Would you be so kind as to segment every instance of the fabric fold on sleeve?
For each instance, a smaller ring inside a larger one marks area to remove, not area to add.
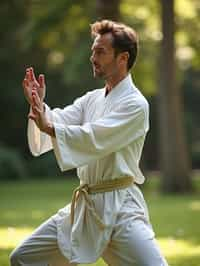
[[[69,105],[62,109],[60,108],[55,108],[50,111],[51,113],[51,120],[57,123],[62,123],[66,125],[78,125],[82,124],[83,118],[83,112],[84,114],[83,108],[85,100],[87,97],[87,93],[86,95],[79,98],[75,100],[73,104]]]
[[[67,106],[63,109],[57,108],[51,110],[49,106],[45,103],[45,112],[49,121],[53,122],[60,123],[68,125],[71,124],[79,125],[82,123],[83,111],[83,105],[82,103],[86,97],[87,96],[83,96],[77,99],[76,99],[72,105]],[[31,152],[34,156],[38,156],[46,152],[50,151],[53,147],[53,138],[52,138],[45,133],[41,132],[33,120],[29,119],[28,124],[28,133],[27,131],[28,138],[28,142],[29,148]]]
[[[74,125],[66,125],[54,122],[56,137],[53,141],[54,151],[59,165],[62,171],[69,170],[69,169],[76,168],[89,163],[90,161],[99,159],[128,145],[136,139],[146,134],[147,129],[146,126],[147,125],[146,120],[145,104],[125,104],[95,122],[86,123],[82,126]]]
[[[50,151],[53,147],[51,139],[52,138],[45,133],[40,131],[40,130],[37,126],[33,120],[29,119],[28,122],[28,128],[27,133],[28,141],[28,145],[31,152],[34,156],[38,156],[46,152]],[[47,115],[48,119],[50,119],[50,109],[45,103],[45,111]]]

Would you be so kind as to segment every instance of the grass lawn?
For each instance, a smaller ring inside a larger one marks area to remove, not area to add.
[[[54,180],[50,180],[14,182],[0,183],[0,266],[9,266],[8,256],[11,251],[23,238],[31,233],[34,228],[47,218],[56,212],[60,208],[70,201],[72,189],[78,185],[78,181],[56,177]],[[150,211],[151,220],[159,242],[162,251],[165,255],[170,265],[175,266],[200,266],[200,179],[195,179],[196,186],[199,190],[190,195],[176,196],[161,196],[157,191],[157,180],[153,179],[147,181],[143,189],[144,194]],[[91,265],[105,266],[104,262],[101,260]]]

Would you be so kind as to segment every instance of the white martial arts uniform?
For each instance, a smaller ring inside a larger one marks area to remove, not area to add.
[[[133,83],[130,73],[126,78],[116,85],[106,97],[105,88],[92,91],[77,100],[71,105],[61,110],[57,108],[52,110],[46,105],[46,114],[53,123],[55,128],[56,138],[51,138],[39,130],[33,121],[29,120],[28,131],[28,139],[31,152],[36,156],[53,149],[61,170],[77,168],[77,173],[81,184],[96,184],[100,181],[130,176],[134,178],[135,183],[140,184],[144,183],[144,177],[139,168],[139,163],[146,134],[149,128],[149,109],[147,101]],[[96,211],[106,227],[103,231],[95,221],[83,198],[79,199],[76,206],[74,224],[70,225],[70,205],[63,208],[41,227],[35,238],[39,239],[41,229],[43,233],[50,224],[54,229],[54,241],[58,246],[58,250],[72,263],[92,263],[102,256],[109,265],[120,266],[136,265],[143,266],[156,266],[167,265],[158,248],[154,238],[154,233],[149,222],[148,211],[142,193],[135,184],[128,188],[90,195],[95,207]],[[33,237],[27,240],[24,245],[31,244]],[[12,265],[30,265],[21,263]]]

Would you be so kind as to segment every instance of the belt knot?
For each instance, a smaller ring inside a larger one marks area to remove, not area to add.
[[[71,206],[71,223],[73,226],[76,204],[82,194],[86,204],[87,210],[89,210],[94,218],[100,229],[104,230],[106,226],[96,212],[95,208],[94,203],[90,197],[89,194],[93,194],[105,192],[109,192],[118,189],[123,189],[128,187],[132,184],[134,183],[133,178],[134,177],[126,176],[125,177],[111,180],[106,180],[99,183],[95,185],[89,184],[83,184],[76,188],[73,192]]]

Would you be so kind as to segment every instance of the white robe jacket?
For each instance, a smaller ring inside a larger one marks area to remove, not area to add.
[[[58,163],[62,171],[74,168],[77,168],[77,173],[81,184],[87,183],[91,184],[95,184],[102,180],[114,179],[126,176],[133,176],[135,183],[140,184],[144,183],[144,177],[139,168],[139,163],[146,134],[149,128],[149,107],[147,101],[138,89],[134,86],[130,73],[128,76],[116,85],[106,97],[105,94],[105,88],[91,91],[76,100],[73,104],[62,109],[57,108],[52,110],[46,105],[46,111],[47,115],[52,122],[55,128],[56,138],[52,138],[40,131],[32,120],[29,120],[28,127],[28,142],[31,151],[34,157],[53,149]],[[57,225],[58,235],[58,244],[61,251],[71,262],[80,263],[92,263],[101,255],[109,241],[118,212],[122,205],[126,197],[128,191],[138,203],[144,211],[145,215],[148,216],[148,212],[142,194],[135,184],[129,188],[91,195],[96,211],[107,227],[102,231],[95,222],[83,199],[78,200],[75,213],[75,220],[73,226],[70,225],[70,204],[59,211],[54,217]]]

